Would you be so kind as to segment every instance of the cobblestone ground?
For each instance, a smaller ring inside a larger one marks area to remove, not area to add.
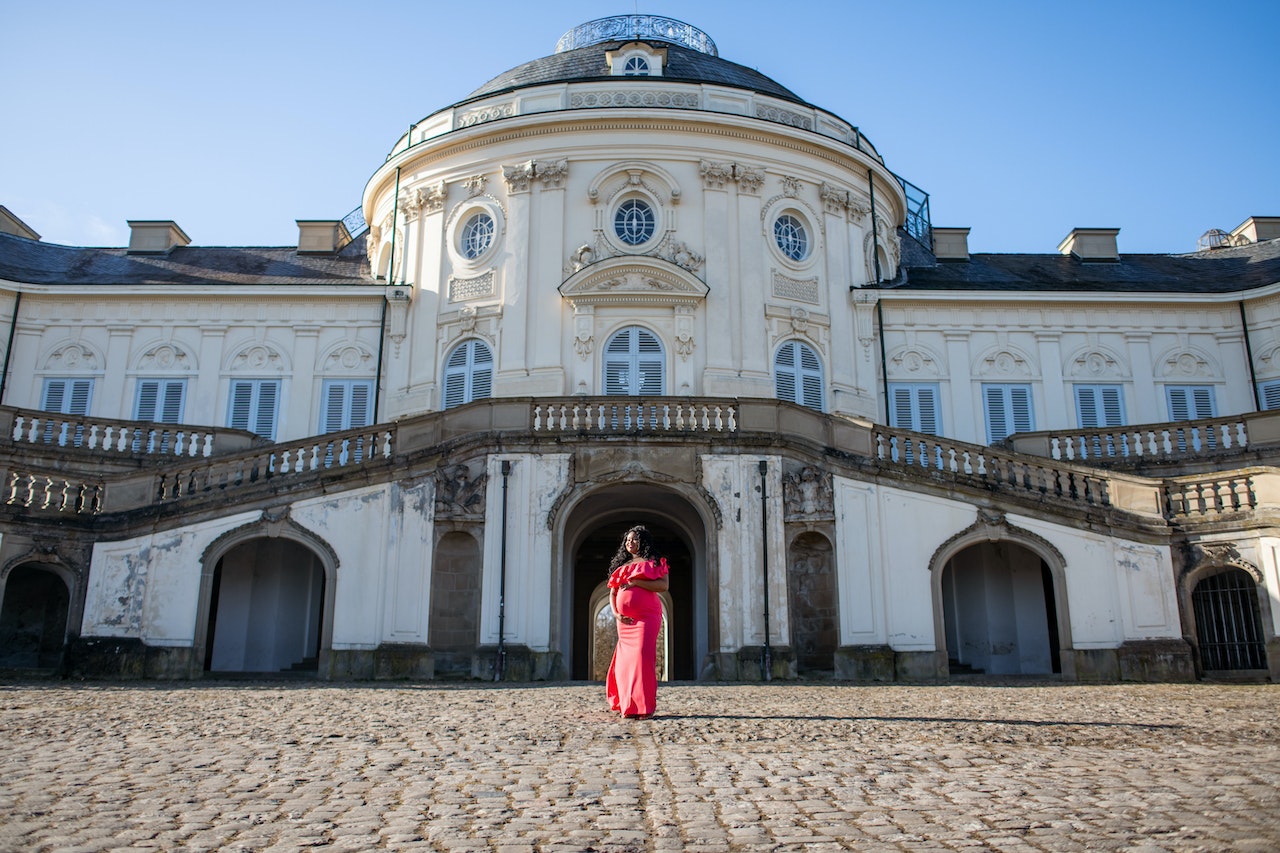
[[[0,849],[7,851],[206,850],[282,851],[313,847],[341,850],[553,851],[1098,850],[1280,850],[1280,686],[1171,685],[1097,686],[973,683],[943,686],[759,685],[663,685],[657,718],[622,722],[605,711],[601,685],[459,686],[204,682],[190,685],[0,684]]]

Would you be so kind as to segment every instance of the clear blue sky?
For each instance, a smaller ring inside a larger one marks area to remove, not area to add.
[[[1177,0],[776,2],[760,0],[602,3],[579,0],[456,2],[277,0],[204,2],[0,0],[0,69],[6,82],[0,138],[0,202],[52,243],[124,246],[128,219],[174,219],[198,245],[288,245],[297,242],[296,219],[338,218],[357,206],[365,183],[404,128],[513,65],[551,53],[561,33],[592,18],[637,12],[675,16],[708,32],[725,58],[761,70],[802,97],[858,125],[883,153],[890,168],[930,193],[934,225],[971,227],[970,249],[979,252],[1052,252],[1072,227],[1119,227],[1121,252],[1185,252],[1209,228],[1232,229],[1250,215],[1280,215],[1280,107],[1280,0],[1243,0],[1228,4]]]

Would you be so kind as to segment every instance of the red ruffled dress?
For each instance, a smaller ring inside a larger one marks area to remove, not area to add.
[[[662,602],[658,593],[637,587],[622,590],[622,586],[637,578],[655,580],[668,576],[668,563],[664,558],[656,561],[635,561],[619,567],[611,574],[608,585],[618,591],[616,595],[617,615],[630,617],[634,621],[629,624],[617,619],[618,640],[608,672],[606,683],[607,696],[612,710],[627,716],[641,716],[653,714],[656,706],[657,677],[656,668],[656,647],[662,619]]]

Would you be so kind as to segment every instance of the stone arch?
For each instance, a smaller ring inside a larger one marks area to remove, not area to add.
[[[886,360],[890,381],[909,381],[926,380],[935,381],[948,378],[944,366],[947,360],[930,348],[917,343],[898,346],[888,356]]]
[[[839,645],[839,627],[838,582],[834,541],[829,530],[820,530],[807,526],[788,537],[787,563],[788,612],[791,631],[791,646],[799,673],[834,672],[836,651]]]
[[[972,368],[973,375],[985,379],[1030,381],[1038,377],[1040,373],[1035,357],[1019,347],[1005,342],[988,347],[974,358]]]
[[[1200,382],[1219,382],[1225,376],[1216,356],[1200,348],[1181,344],[1165,350],[1153,360],[1153,374],[1161,380]]]
[[[243,525],[221,534],[206,547],[201,557],[202,568],[193,655],[193,675],[204,671],[212,654],[212,623],[215,617],[213,610],[217,607],[218,573],[224,558],[240,547],[262,540],[281,540],[299,547],[314,558],[322,575],[323,591],[319,607],[319,629],[317,633],[317,668],[320,673],[328,672],[331,649],[337,573],[340,561],[335,551],[323,538],[300,525],[290,517],[287,508],[264,511],[260,520]]]
[[[169,376],[173,375],[180,376],[195,374],[199,367],[198,361],[192,349],[172,338],[157,338],[139,347],[131,365],[132,371],[149,375]]]
[[[377,354],[361,341],[345,339],[328,347],[318,355],[315,367],[316,373],[326,377],[347,376],[363,378],[374,376]]]
[[[227,356],[223,366],[223,373],[247,376],[271,376],[289,374],[293,368],[290,356],[290,348],[270,338],[256,336],[232,345],[226,348]]]
[[[1131,378],[1131,368],[1126,357],[1112,349],[1094,344],[1090,344],[1076,349],[1065,358],[1063,364],[1063,374],[1075,380],[1120,382]]]
[[[0,571],[0,668],[23,668],[52,669],[60,665],[71,626],[77,592],[76,573],[58,560],[39,553],[29,553],[9,561]]]
[[[105,365],[105,355],[98,347],[86,340],[65,338],[49,346],[40,358],[41,372],[81,376],[101,374]]]
[[[1257,638],[1262,647],[1263,664],[1269,669],[1275,637],[1272,626],[1271,597],[1268,591],[1264,574],[1258,566],[1243,557],[1234,542],[1207,542],[1190,545],[1190,558],[1180,571],[1177,582],[1177,596],[1183,636],[1191,642],[1198,671],[1202,674],[1208,669],[1202,634],[1203,625],[1199,624],[1196,611],[1196,590],[1203,582],[1228,574],[1237,573],[1253,582],[1251,606],[1255,609]]]
[[[699,487],[682,479],[660,475],[639,465],[620,465],[616,470],[595,475],[590,483],[577,483],[552,510],[551,528],[554,532],[553,565],[558,566],[555,595],[559,614],[553,621],[553,643],[563,651],[572,678],[586,677],[589,668],[591,607],[599,602],[609,558],[615,553],[622,531],[639,522],[649,526],[672,562],[672,585],[667,603],[670,618],[671,678],[690,679],[698,677],[708,652],[716,647],[717,623],[711,616],[716,610],[716,550],[712,545],[717,516],[707,504]]]
[[[929,562],[934,623],[935,648],[940,657],[955,650],[949,649],[943,576],[955,558],[972,547],[996,543],[1020,547],[1039,559],[1048,577],[1048,585],[1052,595],[1052,610],[1046,613],[1051,631],[1049,639],[1056,652],[1063,678],[1074,678],[1073,648],[1066,580],[1066,561],[1059,549],[1046,539],[1031,531],[1012,525],[1001,511],[979,509],[976,521],[967,528],[952,536],[936,549]]]

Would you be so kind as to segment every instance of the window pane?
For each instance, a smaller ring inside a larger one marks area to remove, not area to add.
[[[614,219],[615,233],[622,242],[632,246],[643,244],[653,237],[655,226],[655,216],[651,207],[641,199],[630,199],[623,202],[616,211]]]

